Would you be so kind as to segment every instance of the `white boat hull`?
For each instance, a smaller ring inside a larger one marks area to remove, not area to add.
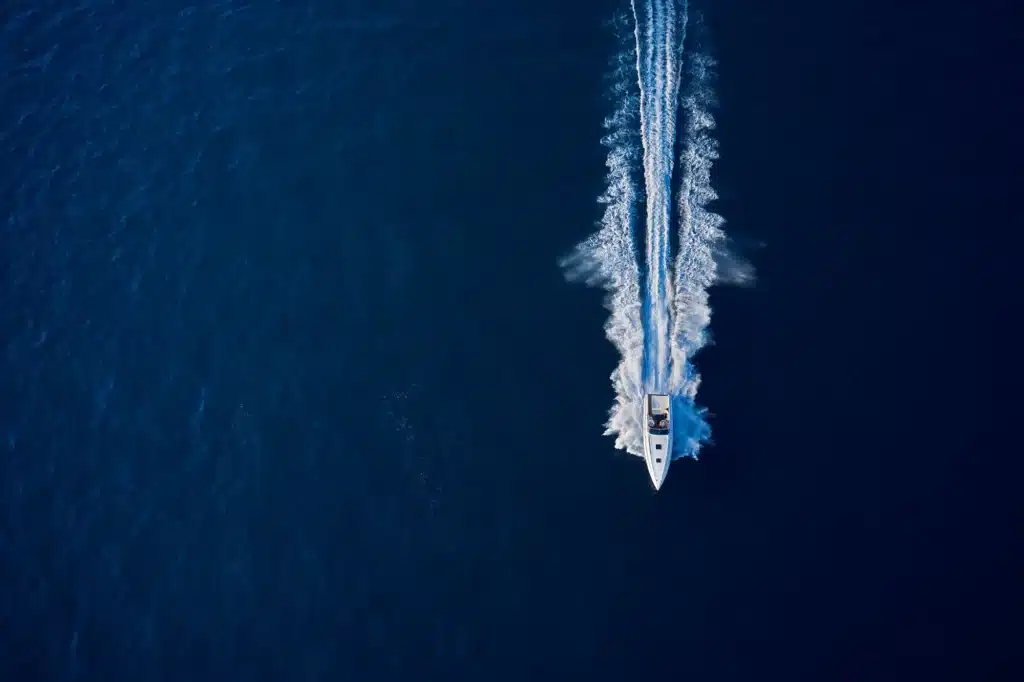
[[[664,483],[671,461],[671,426],[670,403],[668,396],[652,394],[648,394],[645,398],[644,425],[644,456],[650,477],[655,489],[659,490]],[[656,423],[667,424],[668,428],[652,429],[651,424],[652,416]]]

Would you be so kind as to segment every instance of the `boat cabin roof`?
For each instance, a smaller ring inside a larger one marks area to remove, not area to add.
[[[648,399],[648,412],[651,414],[669,414],[669,397],[665,395],[649,394]]]

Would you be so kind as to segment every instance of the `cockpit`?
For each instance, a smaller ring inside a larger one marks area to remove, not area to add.
[[[669,406],[668,396],[648,394],[646,401],[646,424],[648,432],[653,435],[668,435],[670,427]]]
[[[669,429],[669,418],[667,414],[663,415],[652,415],[654,414],[648,416],[648,429],[651,434],[664,435],[668,433]]]

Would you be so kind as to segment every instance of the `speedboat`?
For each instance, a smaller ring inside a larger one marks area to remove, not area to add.
[[[660,489],[666,477],[671,458],[671,441],[670,400],[668,395],[658,394],[646,394],[644,401],[645,405],[644,434],[644,456],[651,479],[656,490]]]

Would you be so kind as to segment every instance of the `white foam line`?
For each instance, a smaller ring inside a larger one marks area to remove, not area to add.
[[[673,394],[676,456],[694,455],[710,434],[703,413],[693,402],[699,381],[692,363],[693,354],[704,344],[710,315],[707,290],[718,278],[713,253],[721,234],[722,219],[705,207],[716,197],[710,183],[710,168],[718,153],[710,131],[715,123],[708,111],[713,99],[710,88],[710,59],[685,51],[689,2],[672,0],[631,0],[633,48],[625,50],[616,69],[615,93],[621,97],[618,108],[605,124],[609,132],[602,141],[608,145],[608,187],[600,200],[606,204],[601,229],[564,261],[569,277],[604,286],[611,315],[604,330],[622,357],[611,377],[617,395],[604,433],[617,436],[615,447],[642,455],[643,395],[651,390]],[[676,117],[681,104],[683,115],[680,190],[677,202],[680,253],[673,260],[670,247],[672,176],[675,164]],[[639,190],[632,177],[637,154],[642,158],[645,196],[644,234],[646,261],[646,285],[642,290],[634,233]],[[635,82],[630,83],[629,70],[635,70]],[[688,83],[686,93],[679,92],[684,81]],[[639,127],[639,144],[633,136]]]

